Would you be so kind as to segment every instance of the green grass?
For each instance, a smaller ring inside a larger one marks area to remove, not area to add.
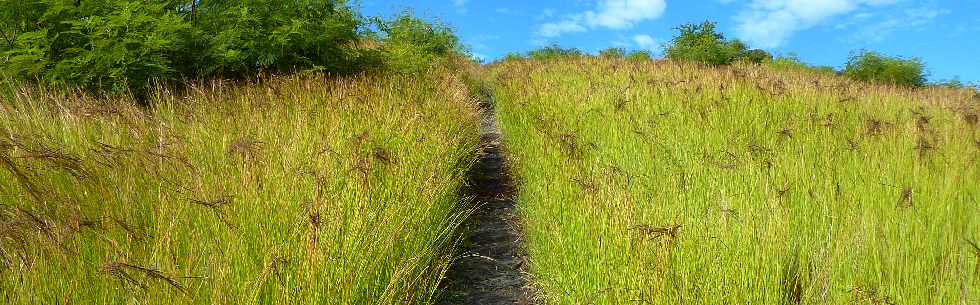
[[[860,84],[826,74],[775,70],[745,64],[715,69],[664,61],[636,62],[587,58],[546,61],[509,61],[493,67],[496,102],[513,171],[521,183],[518,205],[523,220],[532,278],[550,304],[973,304],[980,302],[980,250],[970,243],[980,241],[980,136],[976,120],[980,105],[972,92],[934,89],[918,90]]]
[[[466,87],[453,72],[439,71],[424,77],[398,76],[361,76],[348,78],[280,77],[249,85],[210,83],[191,88],[187,94],[157,94],[152,111],[135,107],[128,101],[96,99],[7,84],[0,105],[0,294],[5,304],[389,304],[431,303],[449,262],[458,226],[466,213],[459,205],[464,172],[470,167],[477,147],[478,117]]]

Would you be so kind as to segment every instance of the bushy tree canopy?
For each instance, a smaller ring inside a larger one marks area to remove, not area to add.
[[[149,1],[143,2],[95,0],[82,1],[24,0],[2,2],[0,10],[15,16],[4,19],[3,36],[9,39],[4,52],[6,63],[1,67],[6,74],[27,79],[39,79],[59,84],[69,84],[81,87],[119,91],[144,88],[153,78],[172,78],[177,71],[173,64],[183,49],[187,47],[185,38],[192,33],[192,28],[177,9],[175,1]],[[19,16],[18,12],[25,12],[24,16]]]
[[[564,48],[556,44],[552,44],[545,47],[528,52],[527,57],[532,59],[539,60],[544,60],[567,57],[579,57],[587,55],[580,50],[575,48]]]
[[[701,24],[685,24],[680,26],[676,29],[679,33],[665,49],[666,57],[670,59],[699,62],[711,65],[722,65],[727,64],[733,61],[738,52],[735,47],[727,43],[721,33],[717,32],[715,23],[707,21]]]
[[[693,61],[711,65],[725,65],[737,60],[742,60],[757,63],[768,62],[772,57],[768,52],[758,49],[750,49],[744,42],[737,40],[726,40],[723,34],[717,31],[717,26],[715,22],[706,21],[700,24],[684,24],[675,29],[679,32],[665,48],[666,57],[673,60]]]
[[[870,51],[861,51],[851,55],[844,69],[843,74],[851,78],[859,80],[895,85],[919,87],[926,85],[926,77],[924,64],[918,58],[909,58],[893,57]]]
[[[417,18],[408,12],[403,12],[388,21],[380,20],[376,21],[384,38],[381,47],[381,51],[387,63],[396,69],[405,72],[421,72],[435,59],[455,52],[466,53],[452,29],[444,25],[428,23]]]
[[[653,56],[650,51],[646,50],[636,50],[629,52],[626,56],[627,60],[641,61],[645,61],[653,59]]]
[[[131,92],[139,95],[147,92],[155,81],[169,81],[215,77],[236,78],[250,77],[262,72],[285,72],[303,69],[316,69],[338,74],[355,72],[377,65],[390,63],[393,68],[418,67],[448,53],[460,50],[457,37],[445,26],[436,26],[405,13],[389,21],[378,20],[380,35],[374,34],[367,21],[352,10],[344,0],[303,0],[299,1],[259,0],[20,0],[0,2],[0,74],[27,80],[114,93]]]
[[[610,58],[625,58],[627,54],[624,48],[608,48],[603,50],[602,49],[599,53],[600,58],[601,57]]]

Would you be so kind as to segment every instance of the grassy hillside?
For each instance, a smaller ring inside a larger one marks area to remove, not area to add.
[[[748,64],[714,69],[665,61],[632,62],[594,57],[546,61],[507,61],[492,68],[496,84],[495,97],[507,148],[520,184],[519,200],[534,279],[551,304],[976,304],[980,298],[980,188],[980,133],[977,121],[980,99],[973,92],[942,89],[910,89],[855,83],[830,75],[798,71],[779,72]]]
[[[7,85],[0,107],[0,292],[4,304],[245,304],[270,303],[389,304],[429,303],[446,268],[456,228],[465,214],[457,205],[464,172],[469,167],[477,148],[478,114],[464,85],[454,73],[441,70],[423,77],[401,76],[332,78],[320,77],[277,77],[256,84],[238,85],[214,82],[192,87],[186,95],[156,94],[149,111],[125,100],[111,101]]]

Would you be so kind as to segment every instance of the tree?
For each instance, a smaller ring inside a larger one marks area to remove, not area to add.
[[[502,60],[503,61],[507,61],[522,60],[527,59],[527,57],[520,53],[514,52],[510,52],[506,54]]]
[[[174,70],[170,58],[180,47],[180,37],[190,29],[189,25],[174,9],[174,1],[154,1],[140,2],[118,1],[96,1],[70,2],[49,0],[45,1],[28,1],[20,4],[20,9],[33,9],[26,14],[36,14],[28,19],[17,17],[5,26],[5,32],[16,35],[15,43],[5,52],[9,62],[2,68],[5,73],[27,79],[42,79],[52,83],[92,89],[116,92],[132,91],[141,92],[155,79],[172,79]]]
[[[339,74],[353,73],[378,63],[378,52],[360,45],[366,40],[374,39],[363,18],[351,10],[344,0],[315,0],[293,1],[267,0],[94,0],[76,1],[54,0],[0,1],[0,72],[14,78],[112,93],[132,92],[139,96],[145,94],[156,81],[166,82],[214,77],[247,78],[262,72],[288,72],[303,69],[317,69]],[[457,38],[448,28],[430,24],[406,15],[383,25],[385,51],[414,49],[416,53],[442,55],[460,50]],[[393,63],[398,56],[392,55],[387,58]]]
[[[652,59],[653,57],[650,51],[646,50],[637,50],[629,53],[626,58],[629,60],[638,61],[647,61]]]
[[[844,75],[853,79],[864,81],[903,86],[920,87],[926,84],[925,66],[919,58],[907,58],[887,56],[876,52],[864,50],[851,54],[843,72]]]
[[[679,32],[666,47],[665,52],[668,58],[675,60],[693,61],[711,65],[727,65],[736,60],[757,63],[765,63],[772,60],[772,55],[762,49],[750,49],[747,44],[739,40],[727,40],[722,33],[717,32],[717,23],[706,21],[700,24],[684,24],[675,29]]]
[[[624,49],[620,48],[609,48],[602,50],[598,53],[600,57],[609,58],[614,58],[621,59],[626,57],[626,52]]]
[[[562,58],[575,57],[581,57],[585,55],[585,53],[575,48],[563,48],[557,44],[553,44],[536,50],[529,51],[527,57],[536,60],[546,60]]]
[[[744,44],[726,42],[724,36],[715,30],[717,26],[715,22],[706,21],[700,24],[684,24],[675,29],[679,32],[665,48],[666,57],[673,60],[693,61],[711,65],[724,65],[733,61],[739,54],[739,47],[742,46],[744,50]]]
[[[436,59],[455,52],[466,53],[452,29],[442,24],[431,24],[415,17],[410,13],[406,11],[387,21],[379,21],[378,26],[384,36],[381,48],[385,61],[396,70],[413,73],[425,71]]]
[[[956,89],[960,89],[967,88],[968,86],[962,82],[958,76],[956,76],[951,79],[944,80],[938,81],[934,83],[935,86],[946,87]]]
[[[350,61],[357,56],[357,52],[352,46],[360,37],[358,31],[362,22],[356,14],[341,1],[330,0],[283,1],[277,0],[213,0],[199,2],[194,21],[206,50],[197,61],[199,73],[205,75],[246,75],[261,71],[287,71],[299,68],[318,67],[328,71],[340,73],[352,72]]]
[[[772,54],[760,49],[750,49],[742,52],[738,55],[738,59],[748,62],[757,63],[765,63],[769,62],[773,60]]]

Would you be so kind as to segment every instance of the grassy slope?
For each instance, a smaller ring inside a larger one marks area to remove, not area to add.
[[[666,62],[632,63],[598,58],[547,62],[514,61],[495,66],[496,100],[509,153],[522,186],[518,205],[524,219],[534,279],[553,304],[773,304],[788,303],[811,304],[976,304],[980,299],[980,253],[967,240],[980,241],[980,136],[977,125],[978,99],[970,93],[938,90],[912,90],[856,84],[832,76],[776,71],[750,66],[713,69]]]
[[[461,80],[449,72],[439,72],[425,77],[281,78],[243,87],[215,84],[194,90],[186,97],[159,96],[159,106],[147,113],[123,103],[60,96],[36,90],[10,87],[0,110],[0,288],[4,304],[102,303],[293,304],[299,303],[370,304],[429,302],[447,265],[449,244],[455,242],[454,230],[461,220],[457,191],[477,147],[478,115]]]

